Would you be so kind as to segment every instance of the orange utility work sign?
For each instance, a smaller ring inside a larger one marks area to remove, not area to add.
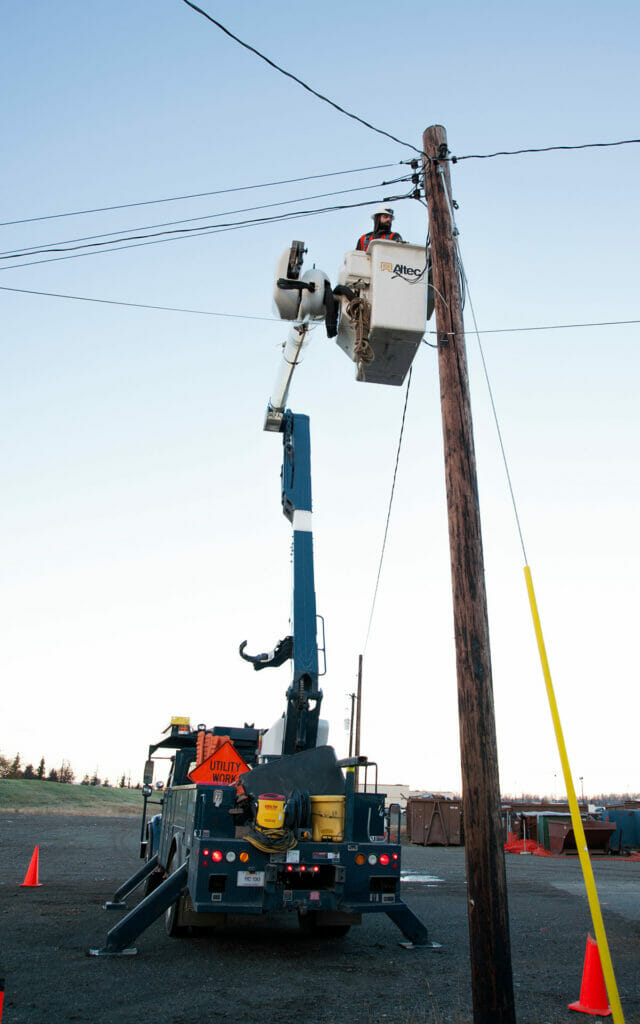
[[[249,771],[249,767],[238,753],[231,742],[227,740],[211,755],[195,767],[188,777],[195,783],[213,783],[221,785],[232,785],[236,784],[240,775]]]

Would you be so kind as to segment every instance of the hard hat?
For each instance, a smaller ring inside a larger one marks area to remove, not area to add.
[[[385,214],[390,216],[392,221],[394,217],[394,213],[392,209],[381,204],[372,214],[372,219]]]

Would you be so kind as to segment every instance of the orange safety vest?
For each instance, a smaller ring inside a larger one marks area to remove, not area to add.
[[[372,240],[376,239],[381,239],[401,242],[402,238],[397,232],[393,232],[378,234],[374,232],[369,232],[362,235],[359,239],[356,246],[356,251],[367,251]]]

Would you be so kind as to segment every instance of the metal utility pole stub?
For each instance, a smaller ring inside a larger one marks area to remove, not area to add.
[[[472,991],[475,1024],[514,1024],[515,1018],[499,784],[488,619],[476,470],[456,240],[457,231],[453,218],[446,132],[441,125],[429,127],[423,135],[425,190],[429,211],[441,398],[452,581],[459,712]]]

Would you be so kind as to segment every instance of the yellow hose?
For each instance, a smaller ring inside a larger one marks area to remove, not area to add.
[[[624,1018],[610,954],[591,863],[577,799],[573,783],[544,642],[530,568],[525,565],[524,572],[545,684],[568,797],[572,824],[584,880],[607,992],[615,1024],[624,1024]]]

